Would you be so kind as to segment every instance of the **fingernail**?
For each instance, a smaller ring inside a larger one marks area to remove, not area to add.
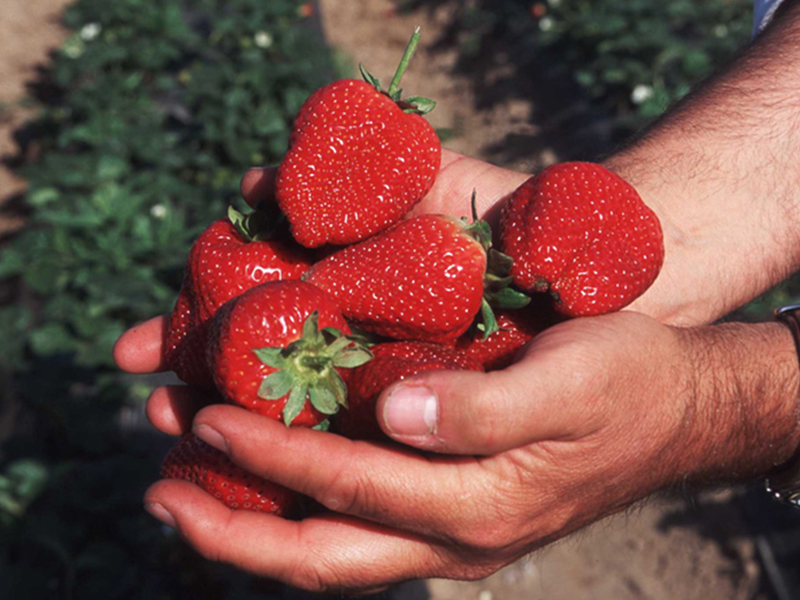
[[[202,424],[193,426],[193,433],[198,437],[215,448],[226,453],[229,453],[229,446],[225,437],[210,426],[205,424]]]
[[[383,414],[384,422],[391,433],[404,436],[426,436],[434,434],[436,430],[438,415],[438,401],[432,390],[423,386],[399,386],[393,390],[384,405]]]
[[[144,508],[154,517],[166,525],[173,528],[177,528],[176,522],[174,518],[164,506],[158,503],[147,503]]]

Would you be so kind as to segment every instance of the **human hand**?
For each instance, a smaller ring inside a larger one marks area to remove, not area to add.
[[[468,579],[483,577],[527,553],[663,488],[689,478],[743,477],[767,471],[790,456],[797,445],[794,399],[798,388],[796,360],[789,332],[774,324],[683,330],[669,328],[634,312],[570,321],[544,332],[532,342],[521,361],[505,371],[492,373],[427,373],[390,388],[376,410],[383,428],[401,443],[438,453],[421,455],[401,448],[347,440],[332,434],[290,428],[230,406],[210,406],[193,418],[193,431],[248,470],[313,497],[330,511],[298,522],[228,509],[199,489],[185,482],[161,481],[149,489],[146,500],[152,512],[174,526],[205,556],[301,587],[318,590],[364,590],[411,578],[435,576]],[[185,431],[203,400],[175,389],[155,391],[147,410],[155,425],[173,434]],[[134,359],[137,332],[120,341],[118,356],[129,363],[155,364],[154,345]],[[419,391],[428,388],[438,400],[435,411]],[[403,390],[412,393],[397,406]]]

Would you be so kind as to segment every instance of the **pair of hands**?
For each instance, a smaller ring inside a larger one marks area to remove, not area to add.
[[[483,578],[525,554],[682,479],[689,473],[713,470],[705,450],[716,442],[706,414],[725,417],[698,405],[696,333],[668,327],[645,315],[628,312],[565,322],[536,336],[515,365],[494,374],[430,372],[395,385],[384,393],[376,411],[383,429],[402,446],[352,441],[332,434],[292,428],[232,406],[212,404],[216,400],[188,387],[158,388],[148,401],[148,416],[156,427],[173,436],[191,430],[247,470],[318,500],[329,512],[297,522],[244,511],[231,511],[194,485],[178,481],[159,481],[147,491],[146,506],[156,517],[173,526],[205,557],[233,564],[248,571],[310,590],[373,591],[395,582],[421,577]],[[433,191],[415,211],[465,213],[473,187],[485,212],[525,180],[526,176],[446,152],[442,172]],[[162,351],[166,322],[162,316],[127,331],[114,350],[120,368],[136,373],[164,370]],[[264,196],[272,185],[270,171],[251,171],[243,179],[242,193],[249,202]]]

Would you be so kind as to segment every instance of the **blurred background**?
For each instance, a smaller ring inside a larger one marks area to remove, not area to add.
[[[126,327],[171,309],[181,281],[183,262],[193,238],[237,199],[238,179],[249,166],[277,163],[285,151],[290,123],[305,98],[320,84],[351,75],[360,61],[381,78],[391,74],[415,25],[423,27],[423,46],[404,82],[405,89],[440,102],[431,119],[447,146],[494,163],[531,172],[562,159],[596,159],[612,151],[750,42],[752,0],[407,0],[3,0],[0,15],[0,531],[0,597],[7,599],[199,599],[307,598],[311,596],[204,561],[143,512],[141,499],[171,441],[148,428],[143,403],[159,377],[123,377],[111,364],[111,346]],[[799,597],[797,519],[754,488],[693,493],[677,489],[526,559],[481,582],[415,581],[387,594],[396,600],[787,599]],[[764,319],[772,308],[796,296],[797,283],[790,281],[743,309],[736,318]]]

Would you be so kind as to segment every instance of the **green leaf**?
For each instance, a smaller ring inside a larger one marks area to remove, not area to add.
[[[324,343],[324,339],[319,330],[318,324],[319,320],[319,311],[313,311],[306,319],[303,326],[302,339],[305,341],[320,345]]]
[[[258,391],[258,396],[263,399],[272,401],[280,399],[290,392],[294,382],[292,377],[286,370],[280,370],[271,374],[265,378],[260,385]]]
[[[335,397],[338,404],[347,408],[347,386],[336,371],[332,369],[331,373],[331,377],[324,382],[324,383]]]
[[[511,272],[514,262],[511,257],[495,249],[491,249],[488,254],[488,263],[487,270],[492,273],[500,277],[508,276]]]
[[[350,349],[344,350],[336,355],[333,360],[333,366],[341,368],[355,368],[365,364],[374,358],[374,355],[368,350],[364,348],[354,348]]]
[[[333,357],[342,352],[342,351],[353,343],[347,336],[343,336],[338,338],[327,346],[325,353],[329,356]]]
[[[382,91],[383,89],[379,80],[366,70],[363,64],[359,64],[359,69],[364,80],[370,84],[378,91]]]
[[[278,369],[282,369],[286,364],[286,359],[284,355],[284,348],[265,347],[267,348],[262,348],[253,350],[259,360],[268,366]]]
[[[421,115],[425,115],[431,113],[436,107],[437,103],[431,99],[420,97],[412,97],[404,100],[405,103],[411,105],[414,109],[415,112]]]
[[[491,295],[489,301],[490,305],[498,309],[515,310],[524,308],[530,304],[531,298],[525,294],[514,289],[506,287]]]
[[[309,399],[312,405],[320,412],[327,415],[332,415],[338,413],[339,407],[336,398],[329,388],[322,386],[311,386],[308,390]]]
[[[284,422],[286,426],[290,426],[294,420],[302,411],[306,401],[308,393],[308,388],[304,385],[297,385],[292,388],[283,412]]]
[[[493,311],[488,302],[484,299],[482,302],[481,311],[481,316],[482,322],[479,328],[483,333],[483,339],[487,339],[492,334],[500,329]]]
[[[320,423],[312,428],[314,430],[326,432],[330,430],[331,424],[329,419],[326,419]]]

